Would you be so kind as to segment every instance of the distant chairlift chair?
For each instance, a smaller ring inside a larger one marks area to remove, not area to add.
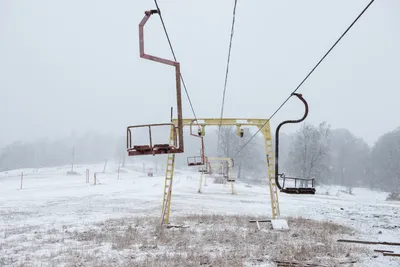
[[[203,139],[204,134],[201,128],[199,126],[197,134],[194,134],[192,129],[194,120],[193,120],[190,125],[190,134],[193,136],[201,139],[201,145],[200,156],[195,156],[189,157],[187,158],[187,162],[188,166],[201,166],[205,164],[204,145],[204,137]],[[205,171],[200,171],[203,172]]]

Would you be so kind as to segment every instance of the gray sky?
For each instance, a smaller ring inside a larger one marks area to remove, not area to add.
[[[153,0],[103,0],[69,1],[39,0],[0,0],[0,101],[1,145],[15,140],[57,136],[90,130],[124,135],[127,125],[168,122],[170,106],[175,105],[174,68],[139,58],[138,37],[138,25],[143,16],[144,10],[154,8]],[[268,118],[298,84],[370,0],[286,0],[282,1],[250,0],[238,0],[236,23],[225,109],[225,117],[253,117]],[[310,103],[308,122],[317,123],[326,120],[335,128],[347,128],[371,144],[382,134],[400,126],[399,114],[400,58],[400,0],[377,0],[299,91]],[[233,0],[159,0],[165,21],[198,117],[219,117],[232,15]],[[172,58],[159,18],[154,16],[145,27],[146,51],[157,56]],[[272,121],[273,128],[281,120],[298,116],[302,110],[301,105],[293,98]],[[193,117],[184,94],[184,117]],[[295,127],[288,126],[283,131],[294,131]]]

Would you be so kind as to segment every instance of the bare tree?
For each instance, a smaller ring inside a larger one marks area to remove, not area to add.
[[[371,158],[371,163],[373,174],[373,186],[379,188],[392,191],[390,192],[399,193],[400,191],[400,128],[399,128],[391,132],[387,133],[380,137],[372,149]]]
[[[323,122],[316,127],[310,124],[303,124],[300,129],[295,134],[290,146],[288,157],[285,166],[287,170],[295,176],[308,177],[316,177],[318,181],[326,181],[330,171],[329,167],[330,155],[329,141],[328,138],[330,131],[330,126]]]
[[[356,138],[348,129],[337,129],[331,131],[330,139],[332,160],[332,174],[334,182],[346,186],[348,193],[352,195],[352,190],[354,186],[363,184],[361,183],[367,180],[368,176],[367,167],[368,169],[370,149],[367,143],[361,138]]]

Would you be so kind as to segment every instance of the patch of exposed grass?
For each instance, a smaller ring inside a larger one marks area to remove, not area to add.
[[[59,239],[63,244],[63,249],[53,250],[46,255],[41,255],[41,260],[57,266],[64,264],[68,266],[153,266],[157,267],[176,266],[243,266],[247,262],[254,264],[270,259],[274,260],[293,260],[307,262],[327,264],[334,267],[336,262],[345,258],[356,258],[363,250],[353,245],[337,244],[335,240],[339,235],[348,234],[352,229],[332,223],[315,221],[302,218],[288,218],[291,231],[281,232],[271,230],[268,224],[262,224],[263,230],[259,232],[255,225],[248,222],[251,218],[243,216],[205,215],[193,214],[175,218],[175,221],[191,226],[187,228],[167,228],[160,226],[160,219],[156,217],[145,217],[114,219],[95,224],[89,229],[72,231],[52,229],[46,233],[56,236],[59,230]],[[44,247],[54,245],[54,239],[44,238],[39,240]]]

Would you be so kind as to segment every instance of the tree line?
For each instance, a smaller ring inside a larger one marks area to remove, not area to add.
[[[280,133],[280,169],[289,176],[314,177],[319,184],[336,184],[346,186],[350,194],[353,187],[360,186],[389,191],[400,191],[400,128],[384,134],[377,140],[373,146],[369,146],[363,139],[356,136],[346,129],[333,129],[324,121],[318,125],[303,123],[299,130],[292,134]],[[6,170],[20,168],[36,168],[71,164],[72,159],[72,152],[75,148],[75,162],[79,164],[86,163],[98,162],[110,159],[125,163],[127,159],[126,146],[126,137],[116,136],[91,132],[83,135],[72,135],[56,140],[43,139],[32,142],[24,142],[18,141],[3,147],[0,153],[0,170]],[[238,155],[238,151],[251,139],[252,133],[246,127],[243,138],[237,136],[235,127],[222,127],[220,134],[220,144],[218,150],[218,130],[210,131],[205,135],[206,155],[213,156],[235,157],[235,171],[239,178],[250,179],[266,177],[266,158],[263,138],[260,134],[251,140]],[[186,157],[200,155],[200,144],[199,139],[185,135],[185,154],[177,156],[176,161],[177,167],[184,167],[186,163]],[[160,166],[164,162],[155,156],[153,160]],[[147,155],[146,160],[152,160]]]

